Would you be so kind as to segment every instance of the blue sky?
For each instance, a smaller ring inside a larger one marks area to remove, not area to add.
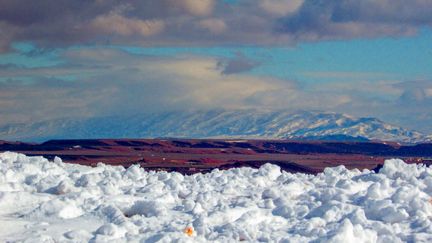
[[[29,8],[26,0],[12,1],[1,1],[0,20],[0,91],[0,125],[47,120],[68,117],[87,117],[188,109],[259,109],[314,110],[341,112],[356,116],[377,117],[387,122],[432,134],[432,113],[429,108],[432,103],[432,46],[431,16],[432,4],[421,0],[414,0],[408,7],[404,1],[299,0],[227,1],[206,0],[116,1],[60,1],[69,7],[54,13],[55,3],[43,1],[38,9]],[[20,11],[26,13],[25,17],[17,15]]]

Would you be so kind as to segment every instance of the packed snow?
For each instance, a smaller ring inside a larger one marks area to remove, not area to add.
[[[63,163],[59,158],[49,161],[41,157],[28,157],[22,154],[8,152],[0,154],[0,242],[28,242],[206,242],[210,241],[223,242],[245,241],[256,242],[432,242],[432,236],[432,169],[422,165],[407,164],[397,159],[387,160],[379,173],[367,170],[348,170],[342,166],[327,169],[318,175],[293,174],[282,172],[278,166],[267,164],[258,169],[240,168],[225,171],[215,170],[211,173],[186,176],[176,173],[146,171],[137,165],[126,168],[99,164],[96,168]]]

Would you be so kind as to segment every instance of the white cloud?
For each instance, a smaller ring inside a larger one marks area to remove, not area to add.
[[[210,32],[214,34],[220,34],[226,31],[227,27],[227,26],[223,20],[222,19],[214,18],[208,18],[210,19],[205,19],[201,20],[197,23],[198,27],[209,31]]]
[[[190,14],[197,16],[206,16],[211,14],[215,5],[215,1],[213,0],[168,0],[169,4],[174,7],[181,8],[181,9],[186,11]]]
[[[90,24],[93,29],[98,32],[110,35],[111,34],[125,36],[133,36],[133,35],[146,37],[160,33],[164,28],[164,22],[161,20],[144,20],[129,18],[120,15],[115,13],[111,13],[107,15],[102,15],[95,18]]]
[[[301,7],[304,1],[305,0],[260,0],[259,3],[260,7],[265,11],[270,14],[280,17],[293,14],[294,13]]]

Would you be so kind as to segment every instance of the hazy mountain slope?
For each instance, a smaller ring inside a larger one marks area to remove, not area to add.
[[[0,139],[19,140],[42,140],[56,138],[103,138],[178,137],[202,138],[215,137],[270,138],[306,138],[311,137],[324,139],[329,136],[334,138],[355,137],[361,137],[371,139],[407,142],[415,142],[424,141],[428,138],[421,133],[407,130],[397,126],[390,125],[374,118],[354,118],[343,114],[312,112],[302,112],[292,113],[281,111],[233,110],[229,111],[219,110],[209,111],[181,112],[171,112],[123,117],[105,117],[85,119],[61,119],[36,123],[11,125],[0,127]]]

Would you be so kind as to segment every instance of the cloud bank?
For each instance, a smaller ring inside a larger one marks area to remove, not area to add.
[[[23,0],[0,0],[0,50],[8,51],[12,42],[28,41],[36,43],[42,47],[64,46],[80,44],[108,43],[113,44],[129,44],[146,46],[175,45],[222,45],[241,44],[266,45],[270,44],[289,45],[304,41],[313,41],[333,39],[369,38],[387,36],[402,36],[415,34],[420,28],[432,25],[432,2],[427,0],[413,0],[408,2],[403,0],[266,0],[259,1],[239,0],[230,3],[220,0],[130,0],[126,1],[114,0],[41,0],[37,1]]]
[[[1,118],[0,123],[17,122],[27,122],[31,119],[40,120],[69,116],[120,115],[167,110],[210,109],[216,108],[233,109],[243,109],[256,107],[292,110],[305,109],[321,109],[334,108],[344,104],[351,99],[345,94],[332,92],[324,95],[317,95],[318,91],[304,89],[297,81],[274,78],[274,77],[253,75],[245,72],[257,65],[239,54],[231,59],[222,59],[206,56],[179,55],[175,57],[164,57],[132,54],[121,50],[109,48],[66,49],[61,55],[62,63],[53,66],[32,68],[10,65],[0,66],[0,75],[4,81],[0,83],[0,112],[9,115]]]
[[[1,117],[0,124],[47,120],[55,118],[119,115],[176,110],[219,109],[246,109],[250,108],[296,110],[319,110],[343,112],[361,116],[374,116],[391,119],[398,123],[404,122],[427,130],[429,128],[419,126],[413,121],[423,114],[423,124],[427,124],[432,118],[424,115],[429,115],[428,109],[432,104],[432,81],[403,82],[390,80],[376,81],[358,81],[354,83],[348,83],[343,80],[306,86],[297,81],[252,74],[247,72],[260,64],[248,59],[239,52],[230,59],[207,56],[182,55],[170,56],[157,56],[134,54],[114,48],[100,48],[73,48],[65,50],[59,54],[62,62],[53,66],[32,68],[15,65],[0,65],[0,75],[3,80],[0,84],[0,113],[8,115]]]

